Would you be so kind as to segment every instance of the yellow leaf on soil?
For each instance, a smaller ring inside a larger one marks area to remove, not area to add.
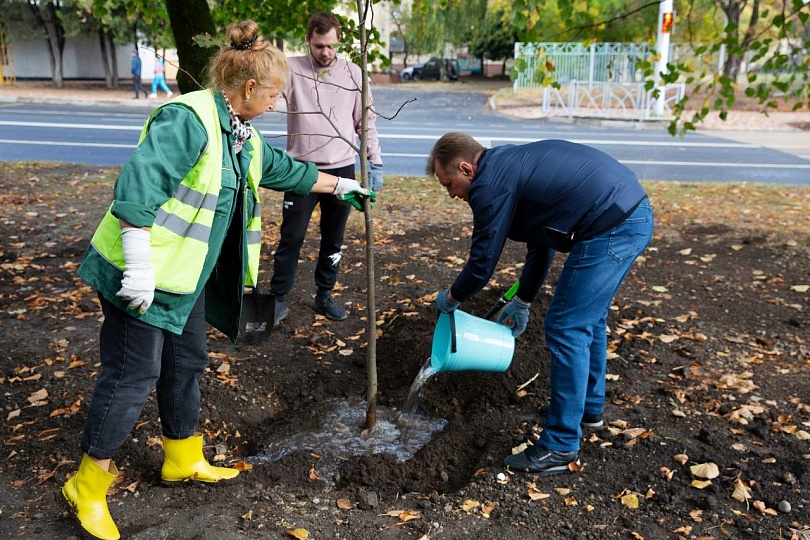
[[[482,514],[485,518],[489,518],[492,512],[495,508],[497,506],[497,502],[489,502],[484,504],[481,508],[481,512]]]
[[[39,390],[32,393],[28,398],[28,402],[32,404],[43,400],[48,397],[48,391],[44,388]]]
[[[288,529],[284,532],[289,536],[290,536],[299,540],[308,540],[309,536],[309,532],[305,529],[301,528],[295,529]]]
[[[528,494],[529,498],[533,501],[542,500],[550,497],[550,494],[543,493],[537,489],[533,483],[528,486]]]
[[[465,511],[468,514],[481,505],[478,501],[467,499],[461,505],[461,509]]]
[[[347,499],[343,498],[336,500],[336,504],[338,508],[346,510],[350,510],[354,508],[352,502]]]
[[[398,518],[402,523],[414,520],[419,519],[421,516],[420,512],[408,510],[393,510],[386,513],[386,515]]]
[[[632,492],[626,494],[621,497],[621,503],[626,507],[633,509],[637,509],[639,505],[639,502],[637,494]]]
[[[749,487],[738,477],[735,482],[732,497],[736,500],[743,503],[752,497]]]
[[[692,480],[692,481],[690,485],[698,489],[704,489],[712,484],[713,483],[709,480]]]
[[[718,466],[715,463],[709,462],[708,463],[698,464],[690,467],[692,474],[700,478],[713,479],[718,477],[720,475]]]

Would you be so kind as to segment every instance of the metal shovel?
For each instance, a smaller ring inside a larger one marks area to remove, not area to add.
[[[275,309],[276,300],[274,295],[270,293],[263,293],[254,287],[250,291],[243,294],[241,314],[240,317],[240,332],[246,344],[255,344],[263,341],[267,338],[274,328]]]

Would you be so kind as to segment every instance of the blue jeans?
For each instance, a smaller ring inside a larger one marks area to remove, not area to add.
[[[555,451],[578,451],[581,435],[580,422],[584,414],[602,414],[605,400],[605,381],[607,354],[607,331],[606,320],[612,300],[634,261],[650,243],[653,229],[653,211],[649,200],[645,198],[628,218],[613,228],[595,237],[577,243],[569,254],[562,271],[545,319],[545,336],[550,355],[550,401],[547,418],[539,441],[542,446]]]
[[[182,334],[178,335],[145,323],[118,308],[99,295],[104,316],[100,334],[100,348],[101,368],[92,397],[81,443],[82,451],[98,459],[112,458],[132,430],[153,388],[155,388],[163,435],[173,439],[186,439],[195,433],[199,415],[200,399],[199,382],[208,363],[206,348],[205,297],[204,292],[195,304]]]

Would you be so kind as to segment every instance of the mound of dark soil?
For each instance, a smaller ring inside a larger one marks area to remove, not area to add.
[[[447,426],[410,460],[401,463],[392,455],[346,456],[333,479],[320,477],[321,448],[301,448],[273,462],[256,464],[233,481],[212,485],[167,486],[160,481],[160,425],[152,399],[116,460],[122,476],[108,497],[111,512],[125,538],[285,538],[285,531],[314,538],[751,538],[810,538],[810,399],[810,361],[807,320],[810,253],[806,237],[791,236],[764,219],[762,206],[704,223],[687,220],[651,188],[660,226],[653,245],[625,282],[611,311],[607,427],[583,433],[581,472],[544,478],[509,473],[501,465],[503,457],[541,428],[548,391],[548,356],[544,346],[542,321],[563,256],[556,262],[544,292],[533,305],[529,331],[519,338],[511,367],[506,372],[438,374],[427,386],[421,410],[430,417],[447,419]],[[97,336],[100,314],[93,292],[76,279],[75,269],[108,199],[112,172],[85,167],[30,164],[0,170],[0,336],[0,380],[4,406],[0,536],[54,539],[79,534],[58,492],[81,458],[78,443],[98,366]],[[211,365],[202,383],[201,429],[206,434],[208,458],[230,464],[248,461],[272,442],[318,427],[334,402],[365,399],[366,331],[364,247],[360,215],[352,220],[336,297],[348,307],[349,319],[335,324],[307,309],[317,234],[310,235],[290,303],[291,314],[265,343],[233,346],[213,329],[210,334]],[[378,318],[377,356],[380,406],[401,408],[412,381],[429,356],[435,313],[431,296],[451,283],[467,253],[470,222],[459,206],[440,223],[422,214],[403,187],[387,183],[388,201],[375,206]],[[481,316],[519,274],[523,247],[509,244],[492,285],[462,308]],[[807,215],[807,192],[773,215]],[[274,246],[278,213],[269,196],[266,245]],[[751,227],[750,212],[758,212],[761,227]]]

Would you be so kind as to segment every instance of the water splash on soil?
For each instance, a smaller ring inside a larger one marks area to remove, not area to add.
[[[430,419],[421,415],[415,410],[411,412],[405,437],[397,422],[400,415],[396,409],[377,406],[377,424],[371,432],[361,429],[365,421],[367,405],[365,401],[336,401],[318,431],[308,431],[296,433],[285,439],[272,442],[248,461],[258,465],[274,462],[297,450],[309,451],[321,456],[315,466],[315,470],[321,478],[331,481],[343,461],[355,456],[383,453],[393,454],[400,462],[407,461],[429,442],[434,434],[442,430],[448,422],[443,419]]]

